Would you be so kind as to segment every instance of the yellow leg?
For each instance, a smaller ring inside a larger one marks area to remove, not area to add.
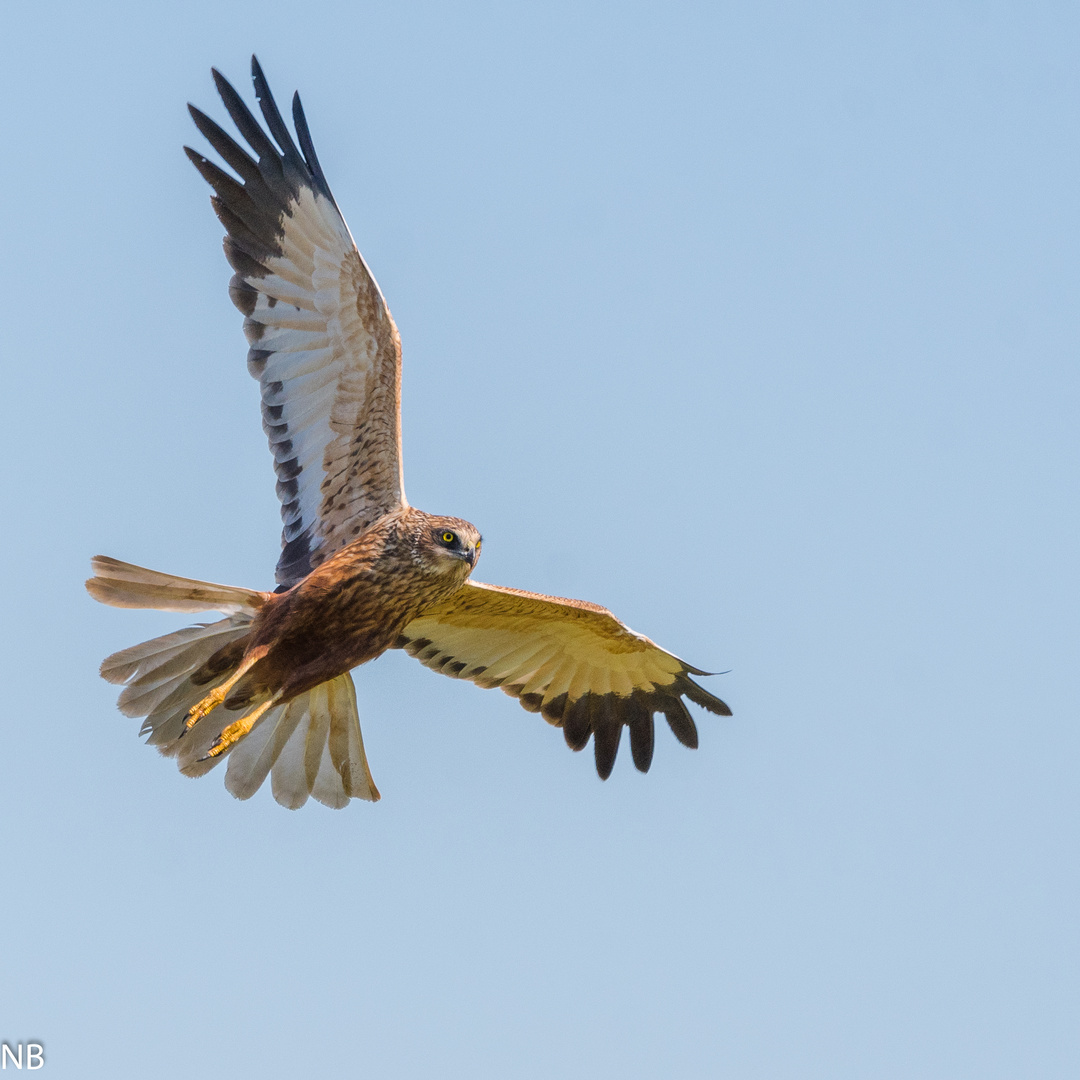
[[[260,717],[272,706],[276,703],[276,698],[271,698],[223,729],[204,757],[200,761],[211,760],[224,753],[251,731]]]
[[[207,715],[223,702],[231,689],[264,654],[266,650],[261,650],[258,654],[247,657],[234,674],[208,694],[189,710],[189,714],[185,720],[183,734],[190,730],[198,721]]]

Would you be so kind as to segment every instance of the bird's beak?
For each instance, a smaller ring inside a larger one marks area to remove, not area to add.
[[[480,545],[475,545],[470,550],[469,557],[470,568],[475,568],[477,562],[480,554]]]

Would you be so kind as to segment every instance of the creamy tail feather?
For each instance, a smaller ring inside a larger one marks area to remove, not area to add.
[[[131,608],[148,608],[188,613],[210,610],[232,613],[246,612],[252,614],[264,605],[267,594],[244,588],[221,585],[154,571],[105,556],[96,556],[91,560],[95,576],[86,582],[87,591],[98,601],[113,606]]]
[[[376,802],[380,797],[369,770],[360,729],[352,677],[347,673],[318,686],[284,704],[272,707],[258,722],[252,731],[231,750],[225,785],[231,793],[242,800],[251,797],[270,773],[274,799],[290,809],[300,808],[310,796],[331,808],[343,808],[352,797]]]
[[[92,595],[108,603],[180,610],[233,609],[224,620],[183,629],[115,653],[103,662],[100,673],[108,681],[125,686],[117,705],[126,716],[145,717],[140,733],[165,756],[175,757],[182,774],[199,777],[228,757],[226,786],[237,798],[248,799],[271,774],[274,799],[290,808],[298,808],[311,796],[328,806],[340,809],[353,797],[374,801],[380,797],[370,774],[361,736],[352,679],[347,673],[282,704],[269,703],[264,694],[235,711],[216,706],[185,732],[185,724],[193,707],[232,676],[240,663],[240,642],[247,634],[263,594],[174,577],[99,558],[93,564],[98,576],[87,583]],[[264,710],[249,732],[215,757],[208,754],[225,729],[260,709]],[[207,679],[204,664],[231,645],[236,645],[236,661]]]
[[[234,712],[219,705],[182,737],[161,748],[164,753],[177,756],[179,769],[188,776],[200,776],[228,757],[225,786],[236,798],[248,799],[259,789],[269,774],[274,800],[291,810],[302,807],[310,796],[332,808],[344,808],[353,797],[375,802],[381,797],[372,779],[363,745],[351,676],[347,673],[280,704],[258,700]],[[218,756],[209,756],[225,729],[264,708],[251,730]]]

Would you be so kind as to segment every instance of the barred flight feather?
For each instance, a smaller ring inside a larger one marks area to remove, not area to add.
[[[211,202],[226,231],[225,253],[235,272],[229,293],[244,317],[244,331],[252,350],[248,366],[260,382],[271,447],[280,480],[296,483],[282,492],[283,548],[276,575],[280,586],[291,586],[387,511],[405,506],[400,449],[400,345],[397,331],[378,286],[356,248],[319,165],[298,96],[292,104],[299,150],[270,92],[258,62],[253,57],[252,76],[266,131],[223,75],[215,71],[213,79],[227,111],[252,154],[200,109],[188,107],[197,128],[235,176],[188,147],[188,157],[214,190]],[[363,455],[349,453],[360,430],[367,441]]]

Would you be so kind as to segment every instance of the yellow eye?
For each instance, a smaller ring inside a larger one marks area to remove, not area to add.
[[[442,534],[441,540],[446,544],[452,544],[456,539],[455,533],[447,531]]]

